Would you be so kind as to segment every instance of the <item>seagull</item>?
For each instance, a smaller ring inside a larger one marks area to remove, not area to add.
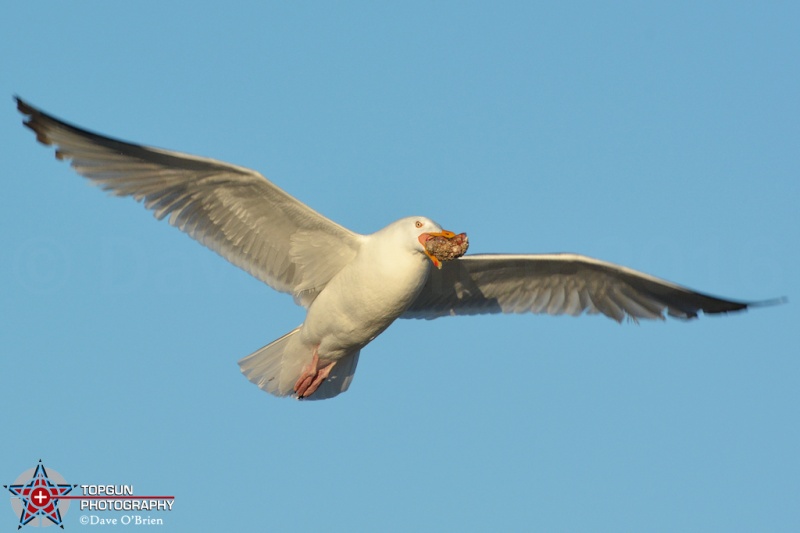
[[[453,239],[457,236],[425,216],[404,217],[369,235],[358,234],[330,220],[277,187],[258,172],[221,161],[118,140],[63,122],[16,97],[17,107],[40,143],[54,147],[57,160],[69,160],[75,171],[114,196],[131,196],[161,219],[168,217],[169,223],[276,290],[290,294],[307,311],[303,324],[239,361],[241,372],[255,385],[276,396],[315,400],[332,398],[350,388],[361,350],[399,318],[433,319],[438,317],[495,313],[533,313],[555,315],[603,314],[615,320],[664,319],[664,314],[681,319],[695,319],[700,311],[707,314],[727,313],[779,302],[775,300],[748,302],[716,298],[620,265],[572,253],[538,254],[473,254],[443,262],[425,246],[432,239]]]

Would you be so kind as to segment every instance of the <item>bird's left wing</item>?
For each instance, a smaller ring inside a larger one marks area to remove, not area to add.
[[[216,160],[116,140],[68,124],[45,113],[17,98],[18,110],[28,117],[24,124],[33,130],[41,143],[56,146],[56,158],[70,160],[73,168],[93,183],[117,196],[130,196],[143,203],[159,220],[169,216],[169,222],[226,259],[277,290],[293,294],[297,302],[307,306],[333,276],[355,256],[360,245],[360,236],[326,218],[280,189],[255,171]]]
[[[575,254],[485,255],[477,254],[444,263],[442,270],[432,269],[429,279],[416,299],[402,317],[430,319],[443,316],[494,313],[539,313],[557,315],[603,314],[619,322],[627,316],[633,319],[663,319],[665,312],[674,317],[687,319],[696,317],[699,311],[706,313],[722,313],[741,310],[755,304],[715,298],[625,267]]]

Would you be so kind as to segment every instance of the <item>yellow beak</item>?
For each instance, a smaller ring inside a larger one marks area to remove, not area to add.
[[[440,232],[422,233],[418,238],[419,242],[422,244],[424,252],[432,262],[437,269],[442,269],[442,264],[440,260],[427,251],[426,244],[427,240],[432,237],[443,237],[449,239],[455,238],[456,234],[449,231],[444,230]]]

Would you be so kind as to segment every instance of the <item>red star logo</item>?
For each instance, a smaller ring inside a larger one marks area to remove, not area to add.
[[[22,509],[18,529],[29,523],[38,516],[46,518],[63,529],[61,514],[58,505],[60,497],[69,493],[77,485],[61,484],[55,484],[48,477],[47,472],[40,460],[31,479],[27,483],[4,486],[14,495],[19,497],[22,502]]]

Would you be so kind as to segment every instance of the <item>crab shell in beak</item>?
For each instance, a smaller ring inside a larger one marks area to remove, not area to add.
[[[449,239],[455,238],[456,234],[449,231],[444,230],[440,232],[426,232],[421,234],[418,238],[419,242],[422,244],[424,252],[432,262],[437,269],[441,269],[442,265],[441,261],[433,255],[427,250],[426,245],[427,240],[433,237],[443,237]]]

